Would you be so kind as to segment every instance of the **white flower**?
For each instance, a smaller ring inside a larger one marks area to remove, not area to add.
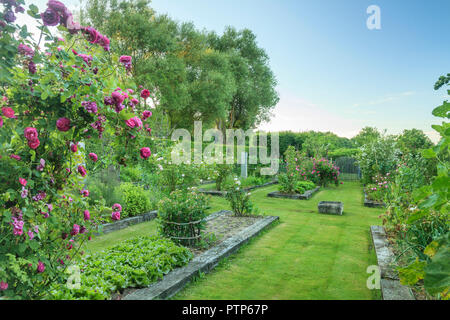
[[[159,168],[162,172],[163,168],[159,163],[158,165]]]

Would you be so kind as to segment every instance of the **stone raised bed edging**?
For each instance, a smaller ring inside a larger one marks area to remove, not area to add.
[[[153,220],[157,218],[157,212],[156,210],[144,214],[128,218],[111,223],[103,224],[103,233],[101,234],[106,234],[126,228],[130,226]],[[226,210],[222,210],[205,217],[204,221],[210,221],[227,212]]]
[[[311,190],[307,190],[305,193],[301,194],[284,194],[278,191],[272,192],[267,195],[268,197],[281,198],[293,199],[306,200],[310,199],[314,193],[316,193],[320,188],[320,186],[317,187]]]
[[[101,225],[103,226],[103,230],[102,234],[106,234],[126,228],[132,225],[139,224],[145,222],[150,221],[156,218],[157,216],[157,211],[153,211],[137,216],[126,218],[112,223],[108,223]]]
[[[367,194],[365,188],[364,189],[364,206],[372,208],[383,208],[387,206],[383,203],[373,201],[368,199]]]
[[[256,222],[232,237],[229,238],[195,258],[184,267],[173,270],[160,281],[152,284],[149,287],[137,290],[130,294],[124,297],[124,300],[159,300],[169,298],[181,290],[184,286],[201,272],[207,273],[217,266],[220,261],[234,253],[243,245],[280,218],[273,216],[268,216]]]
[[[209,190],[199,189],[199,193],[200,192],[204,194],[215,196],[219,196],[224,197],[227,195],[227,192],[225,191]],[[244,191],[247,192],[255,189],[262,188],[273,185],[278,183],[278,181],[271,181],[273,182],[268,182],[264,184],[250,187],[241,189]]]
[[[389,245],[384,227],[380,226],[371,226],[370,228],[379,268],[380,268],[380,283],[383,300],[416,300],[410,288],[401,284],[399,280],[398,273],[393,269],[391,265],[395,258],[395,257]]]

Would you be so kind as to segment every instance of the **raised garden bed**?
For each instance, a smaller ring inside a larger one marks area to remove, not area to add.
[[[310,199],[314,193],[316,193],[320,188],[319,186],[311,190],[307,190],[305,193],[301,194],[290,194],[282,193],[278,191],[272,192],[267,195],[268,197],[281,198],[293,199],[306,200]]]
[[[385,203],[381,202],[374,201],[369,199],[367,195],[365,188],[364,191],[364,206],[374,208],[382,208],[386,207]]]
[[[199,192],[210,195],[215,196],[219,196],[224,197],[228,194],[227,193],[226,191],[208,190],[203,189],[199,189]],[[273,185],[278,183],[278,181],[270,181],[272,182],[268,182],[261,185],[254,186],[243,188],[242,190],[247,192],[255,189],[262,188]]]
[[[409,287],[401,285],[398,274],[394,269],[392,265],[395,259],[392,249],[389,245],[384,227],[380,226],[371,226],[370,229],[376,254],[379,268],[380,268],[380,284],[383,300],[416,300],[411,290]]]
[[[157,216],[157,211],[153,211],[137,216],[127,218],[117,221],[110,223],[103,224],[103,233],[101,234],[107,234],[112,232],[115,231],[123,229],[129,226],[145,222],[150,221],[156,218]]]
[[[192,250],[195,256],[187,266],[173,270],[160,281],[152,284],[149,287],[126,292],[120,299],[127,300],[151,300],[166,299],[171,297],[179,291],[190,281],[201,273],[206,273],[213,269],[222,259],[234,253],[244,244],[274,222],[280,218],[271,216],[263,217],[236,217],[229,211],[222,211],[210,216],[207,224],[206,231],[208,233],[214,232],[218,239],[213,248],[202,250]]]

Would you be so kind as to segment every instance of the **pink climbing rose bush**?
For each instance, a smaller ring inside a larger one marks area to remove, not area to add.
[[[81,149],[79,143],[91,139],[101,139],[105,129],[114,133],[115,152],[108,161],[122,165],[148,160],[151,154],[149,140],[144,138],[149,128],[142,130],[143,123],[151,114],[146,108],[145,100],[151,93],[145,89],[141,92],[133,85],[127,88],[129,70],[132,66],[131,57],[121,58],[110,50],[110,40],[91,26],[82,26],[74,20],[73,15],[61,1],[49,0],[43,13],[33,3],[25,10],[25,0],[0,0],[0,82],[0,192],[0,295],[12,298],[38,299],[45,298],[49,286],[65,285],[68,275],[65,270],[79,254],[81,246],[101,229],[100,213],[104,208],[89,203],[90,192],[84,188],[84,181],[89,172],[85,167],[100,160],[94,151]],[[16,24],[16,15],[28,14],[38,22],[41,34],[38,38],[46,40],[37,44],[24,27]],[[113,207],[112,220],[119,220],[122,207],[118,204]],[[77,157],[80,152],[87,154],[86,163],[81,163]],[[57,26],[68,39],[55,36]]]

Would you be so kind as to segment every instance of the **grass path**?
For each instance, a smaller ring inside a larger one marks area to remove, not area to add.
[[[280,216],[280,223],[252,241],[237,253],[224,261],[213,271],[189,285],[173,298],[178,299],[223,299],[238,300],[261,299],[380,299],[380,292],[367,289],[366,282],[368,275],[366,271],[367,267],[377,263],[371,244],[369,226],[382,223],[378,217],[382,210],[364,207],[361,185],[355,182],[348,182],[338,187],[330,187],[315,194],[312,199],[306,201],[285,199],[270,198],[266,196],[268,192],[276,191],[277,185],[252,191],[252,199],[264,214]],[[88,244],[87,251],[95,252],[111,246],[120,241],[137,236],[156,233],[156,223],[152,221],[98,237]],[[317,213],[317,203],[323,200],[344,202],[344,216],[321,215]],[[211,212],[229,208],[225,199],[213,196]]]
[[[371,246],[369,226],[380,223],[378,217],[382,210],[367,208],[362,205],[362,195],[359,183],[349,182],[337,188],[331,187],[319,192],[308,201],[268,198],[266,193],[276,190],[276,186],[258,190],[252,193],[252,198],[261,210],[267,214],[280,216],[280,223],[253,241],[209,274],[189,285],[174,298],[179,299],[223,299],[238,300],[261,299],[379,299],[380,295],[379,291],[372,291],[366,288],[367,275],[366,270],[369,265],[376,264],[375,254]],[[321,215],[317,213],[317,203],[323,200],[335,200],[344,202],[344,216]],[[223,199],[214,198],[213,202],[216,209],[222,209],[227,206]]]

